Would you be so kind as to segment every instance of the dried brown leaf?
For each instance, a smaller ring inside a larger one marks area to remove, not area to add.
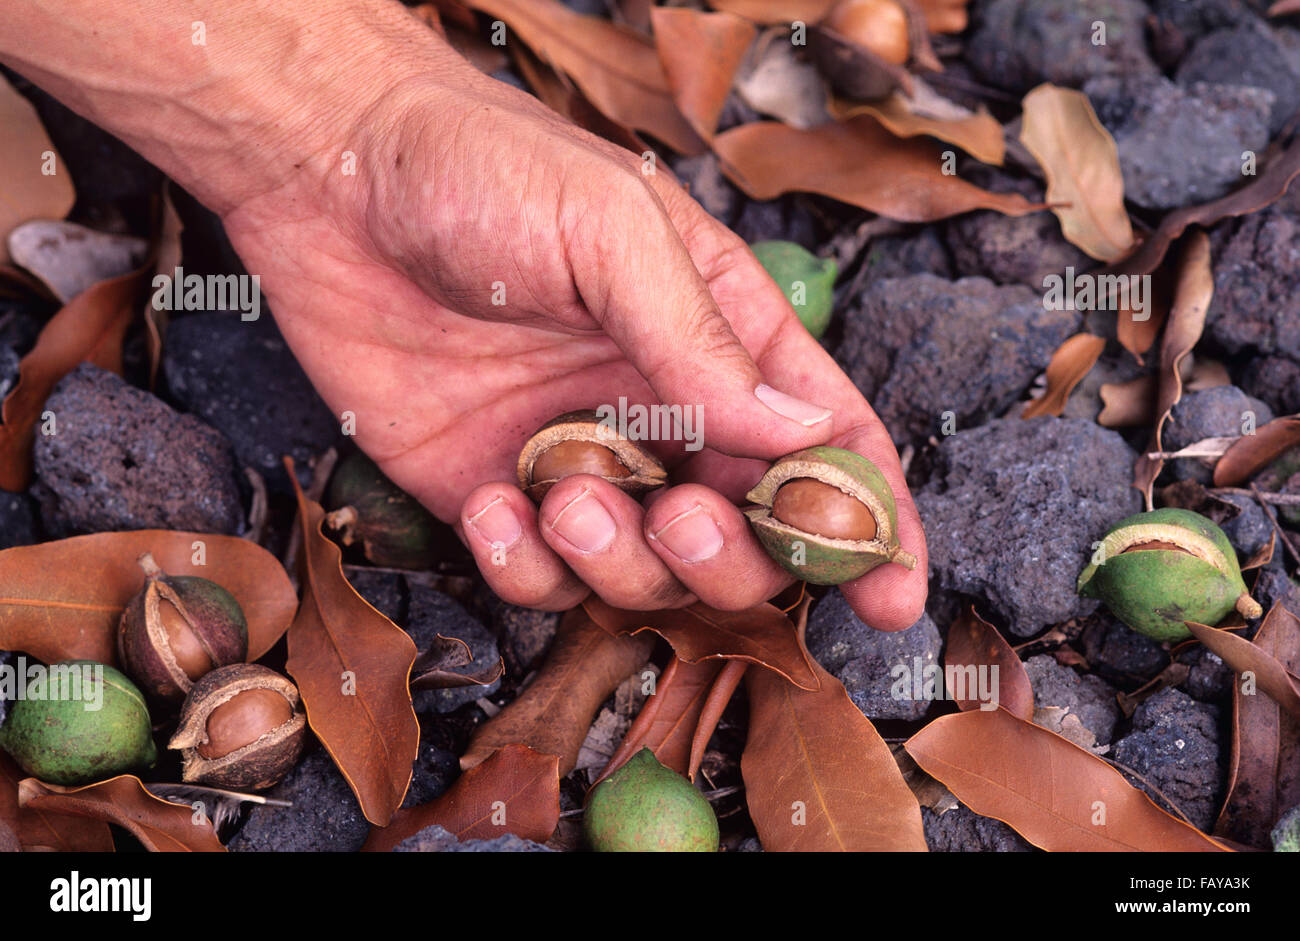
[[[108,824],[103,821],[57,813],[37,807],[20,808],[19,803],[19,785],[27,776],[6,754],[0,751],[0,829],[8,828],[17,835],[20,846],[25,851],[81,852],[114,852],[114,843]]]
[[[0,77],[0,125],[5,131],[0,137],[0,264],[9,262],[8,236],[19,224],[36,219],[63,219],[72,208],[76,196],[74,186],[65,164],[57,154],[33,106],[10,84]],[[53,173],[45,173],[46,166],[53,168]]]
[[[1293,415],[1274,419],[1256,430],[1254,434],[1241,436],[1215,464],[1213,481],[1215,486],[1222,487],[1236,486],[1247,481],[1287,451],[1300,443],[1300,415]]]
[[[1294,719],[1300,720],[1300,679],[1288,671],[1287,667],[1261,647],[1229,631],[1187,621],[1188,626],[1195,638],[1238,673],[1250,673],[1257,687],[1273,700]],[[1294,628],[1295,616],[1278,604],[1270,614],[1270,618],[1282,622],[1289,628]]]
[[[355,794],[365,818],[377,826],[386,825],[405,797],[418,749],[419,729],[408,686],[417,648],[409,636],[359,596],[343,574],[340,548],[321,531],[325,513],[319,504],[305,497],[297,482],[291,458],[284,461],[296,493],[303,546],[299,567],[303,601],[288,632],[286,669],[299,687],[310,727],[324,745]]]
[[[1032,686],[1022,662],[999,631],[977,614],[973,606],[969,606],[953,623],[948,634],[944,655],[945,668],[949,671],[969,666],[996,669],[994,706],[1000,705],[1019,718],[1032,720],[1034,713],[1034,696]],[[968,695],[957,699],[953,690],[949,690],[960,710],[980,709],[988,705],[974,694],[977,689],[974,678],[963,672]]]
[[[970,711],[944,716],[930,723],[906,743],[907,751],[925,771],[945,784],[961,802],[977,813],[1003,821],[1036,846],[1051,851],[1222,851],[1225,847],[1162,810],[1104,761],[1056,734],[1000,709],[992,711]]]
[[[1088,333],[1080,333],[1066,340],[1053,354],[1045,371],[1047,386],[1043,394],[1026,405],[1020,416],[1025,419],[1046,415],[1060,416],[1073,389],[1090,371],[1105,348],[1105,339]]]
[[[896,90],[886,98],[872,102],[857,102],[834,98],[830,101],[829,112],[838,120],[845,121],[862,114],[870,115],[896,136],[904,138],[926,135],[956,145],[983,163],[1002,166],[1005,155],[1005,140],[1002,127],[986,109],[971,112],[941,98],[922,82],[916,80],[912,97]]]
[[[758,32],[751,23],[728,13],[705,13],[687,8],[655,7],[650,8],[655,46],[662,64],[668,85],[680,111],[698,135],[706,141],[712,138],[737,69]]]
[[[0,551],[0,649],[22,650],[47,663],[67,659],[89,659],[110,664],[116,663],[116,631],[122,610],[143,585],[144,576],[136,561],[143,552],[151,552],[160,566],[170,574],[203,576],[225,587],[239,602],[249,626],[249,661],[262,657],[287,629],[298,606],[296,592],[275,556],[246,539],[213,534],[155,530],[94,534]]]
[[[709,0],[709,5],[717,10],[728,12],[765,25],[784,23],[788,24],[796,20],[812,23],[822,19],[837,0]]]

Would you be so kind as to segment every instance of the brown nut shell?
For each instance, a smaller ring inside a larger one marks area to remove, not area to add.
[[[569,412],[549,422],[536,432],[523,447],[517,465],[518,484],[533,500],[539,503],[559,480],[575,474],[592,474],[606,480],[635,497],[663,485],[667,478],[666,468],[655,456],[601,420],[594,410]]]
[[[304,746],[306,722],[297,688],[290,680],[258,664],[238,663],[213,670],[196,683],[183,705],[178,727],[167,747],[182,751],[182,780],[189,782],[255,791],[274,785],[294,766]],[[285,720],[241,745],[238,739],[250,737],[259,721],[270,726],[276,715]],[[279,710],[263,693],[279,696],[289,709]],[[241,704],[252,707],[253,716],[240,716],[235,710]],[[250,700],[244,697],[251,691],[258,694]],[[230,704],[223,717],[221,707]],[[217,755],[229,746],[232,750]]]

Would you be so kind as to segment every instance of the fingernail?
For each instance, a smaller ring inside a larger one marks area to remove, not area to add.
[[[477,536],[488,543],[494,548],[509,548],[522,536],[522,527],[512,508],[502,497],[497,497],[476,514],[467,519],[467,524]]]
[[[613,518],[589,490],[585,490],[560,510],[551,523],[552,529],[579,550],[585,552],[597,552],[608,546],[616,536],[616,524]]]
[[[832,414],[832,410],[817,406],[777,390],[765,384],[759,384],[754,391],[755,396],[769,408],[784,418],[798,422],[805,426],[812,426],[829,418]]]
[[[674,518],[651,536],[684,562],[693,563],[705,561],[716,556],[723,546],[723,535],[716,523],[701,507],[696,506]]]

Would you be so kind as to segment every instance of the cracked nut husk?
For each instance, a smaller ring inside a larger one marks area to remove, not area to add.
[[[294,766],[304,746],[306,722],[297,688],[290,680],[261,665],[241,663],[215,669],[194,685],[182,708],[178,727],[167,747],[182,752],[184,781],[222,787],[257,790],[273,786]]]
[[[135,768],[154,765],[157,755],[148,708],[143,694],[123,673],[109,666],[84,659],[51,664],[43,681],[51,686],[38,697],[30,685],[27,696],[12,702],[6,723],[0,729],[0,746],[29,774],[49,784],[73,786],[104,779]],[[102,670],[102,682],[95,679],[95,669]]]
[[[138,562],[145,575],[145,584],[124,609],[118,626],[118,654],[124,669],[148,695],[177,702],[189,692],[194,682],[214,668],[246,659],[248,644],[247,622],[237,600],[219,584],[197,576],[166,575],[148,552]]]
[[[374,565],[415,570],[431,569],[437,559],[436,520],[419,502],[392,482],[367,455],[358,451],[342,461],[333,474],[326,499],[328,510],[326,525],[339,533],[344,546],[360,543],[367,559]]]
[[[900,547],[897,535],[897,512],[893,493],[875,464],[852,451],[821,445],[789,455],[775,462],[746,497],[757,505],[744,512],[769,555],[797,578],[816,584],[837,585],[860,576],[882,564],[893,561],[911,570],[917,562],[914,556]]]
[[[1235,609],[1246,618],[1260,617],[1263,608],[1251,598],[1242,577],[1235,551],[1223,531],[1205,516],[1184,509],[1164,508],[1132,516],[1116,524],[1107,532],[1093,560],[1079,576],[1077,588],[1080,595],[1102,600],[1116,617],[1135,630],[1158,641],[1179,641],[1192,636],[1185,621],[1215,625]]]
[[[518,484],[538,504],[560,479],[578,474],[589,474],[600,477],[635,497],[663,485],[667,478],[666,469],[656,457],[600,419],[594,410],[569,412],[552,420],[536,432],[523,447],[517,465]]]

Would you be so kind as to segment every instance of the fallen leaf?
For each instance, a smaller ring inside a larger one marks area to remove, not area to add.
[[[521,44],[516,44],[512,49],[513,59],[525,81],[543,103],[581,127],[634,153],[643,154],[650,148],[633,130],[606,117],[569,81],[559,75]]]
[[[60,220],[38,219],[16,226],[8,236],[9,253],[13,261],[40,279],[60,302],[66,304],[74,297],[98,282],[128,274],[142,264],[150,248],[148,241],[134,236],[100,232],[75,223]]]
[[[508,744],[497,750],[460,776],[448,791],[430,803],[397,811],[388,827],[373,829],[362,851],[387,852],[409,837],[430,826],[441,826],[460,840],[491,839],[510,833],[527,840],[543,843],[550,838],[559,821],[559,770],[557,756],[539,752],[519,744]]]
[[[1097,419],[1098,423],[1109,428],[1134,426],[1155,423],[1159,381],[1155,374],[1147,374],[1122,383],[1106,383],[1101,386],[1099,392],[1103,408]],[[1232,384],[1224,365],[1216,360],[1194,357],[1195,361],[1190,371],[1183,369],[1185,391],[1197,391]]]
[[[735,78],[735,92],[746,105],[762,114],[777,118],[792,127],[805,129],[829,120],[825,82],[814,66],[801,57],[783,35],[785,31],[776,28],[763,34],[752,48]]]
[[[655,44],[670,89],[680,111],[698,135],[705,140],[711,139],[731,88],[736,71],[758,32],[752,24],[729,13],[705,13],[691,9],[654,6],[649,9]]]
[[[1021,215],[1042,208],[1017,194],[991,193],[943,172],[944,157],[939,146],[922,138],[898,139],[868,114],[845,122],[833,122],[805,131],[770,122],[758,122],[733,128],[716,137],[714,145],[728,177],[754,199],[772,199],[789,191],[815,192],[903,222],[928,222],[977,209],[991,209],[1010,215]]]
[[[1285,666],[1261,647],[1230,631],[1192,622],[1186,622],[1194,637],[1236,672],[1252,674],[1258,689],[1262,691],[1294,719],[1300,720],[1300,678],[1290,673]],[[1270,616],[1280,609],[1278,620],[1287,621],[1288,626],[1293,626],[1294,616],[1286,609],[1276,605]]]
[[[1073,389],[1090,371],[1105,348],[1106,339],[1086,333],[1080,333],[1066,340],[1053,354],[1045,370],[1047,386],[1043,394],[1026,405],[1020,417],[1026,419],[1047,415],[1060,416]]]
[[[1236,486],[1247,481],[1262,469],[1300,442],[1300,415],[1277,418],[1256,429],[1254,434],[1240,436],[1215,465],[1213,480],[1215,487]]]
[[[418,750],[419,728],[409,693],[410,672],[418,651],[410,636],[358,595],[343,573],[340,547],[322,533],[324,512],[320,504],[305,497],[297,482],[292,459],[285,457],[285,465],[296,492],[304,548],[300,557],[301,605],[288,633],[286,669],[299,687],[310,728],[326,748],[356,796],[365,818],[378,827],[387,824],[404,799]]]
[[[996,680],[989,685],[996,696],[990,700],[994,706],[1000,705],[1019,718],[1031,720],[1034,714],[1034,693],[1024,665],[999,631],[977,614],[973,606],[968,606],[953,623],[949,631],[944,653],[945,671],[961,671],[967,695],[958,697],[952,687],[947,690],[961,710],[979,709],[988,703],[975,694],[980,690],[976,678],[961,668],[966,667],[996,669]]]
[[[134,775],[122,775],[101,782],[81,787],[64,787],[43,783],[32,777],[19,783],[19,803],[22,809],[83,817],[124,827],[150,852],[225,852],[224,848],[216,835],[209,819],[190,806],[168,802],[152,795]]]
[[[72,816],[34,807],[20,808],[19,803],[19,785],[27,776],[4,752],[0,751],[0,828],[7,827],[16,834],[22,851],[89,852],[113,852],[115,848],[111,832],[107,823],[78,816]]]
[[[154,280],[161,274],[174,279],[181,265],[183,224],[175,208],[170,195],[170,182],[163,187],[160,232],[155,253]],[[155,389],[157,376],[161,363],[163,342],[169,318],[169,311],[154,306],[152,292],[149,300],[144,307],[144,319],[148,344],[150,375],[149,380],[149,390]]]
[[[966,30],[969,19],[967,8],[968,0],[917,0],[917,5],[921,8],[928,30],[933,33],[960,33]]]
[[[1121,297],[1115,307],[1117,339],[1124,348],[1132,353],[1139,364],[1145,363],[1144,356],[1151,348],[1169,316],[1175,287],[1173,273],[1168,265],[1160,268],[1150,276],[1146,307],[1139,319],[1133,303],[1125,303]],[[1103,272],[1096,275],[1099,280],[1107,275]]]
[[[904,138],[926,135],[958,146],[980,161],[991,165],[1002,166],[1005,155],[1005,140],[1002,127],[986,109],[972,112],[944,99],[922,82],[916,79],[912,97],[896,90],[886,98],[872,102],[856,102],[832,97],[829,108],[831,114],[838,120],[845,121],[862,114],[870,115],[896,136]]]
[[[687,776],[693,781],[703,761],[708,744],[721,718],[735,691],[748,668],[749,664],[741,660],[728,660],[710,688],[702,707],[698,723],[692,739],[687,772]]]
[[[1149,451],[1161,452],[1162,430],[1172,408],[1180,400],[1182,393],[1182,362],[1202,336],[1207,311],[1214,292],[1209,240],[1203,231],[1198,230],[1189,240],[1181,259],[1172,306],[1161,343],[1157,408],[1158,417]],[[1152,507],[1152,487],[1165,463],[1161,458],[1149,458],[1144,454],[1139,457],[1135,470],[1134,486],[1144,494],[1148,510]]]
[[[0,138],[0,218],[0,263],[8,263],[8,235],[20,224],[36,219],[63,219],[75,203],[75,189],[66,167],[47,135],[34,107],[8,82],[0,77],[0,126],[5,129]]]
[[[760,605],[741,611],[722,611],[697,603],[683,609],[637,612],[613,608],[592,594],[582,603],[590,617],[609,632],[617,634],[653,631],[669,642],[678,658],[691,662],[716,658],[744,660],[765,667],[804,689],[817,689],[817,681],[812,662],[788,616],[769,604]]]
[[[1101,759],[1057,735],[1000,709],[992,711],[970,711],[947,715],[933,721],[906,742],[907,751],[925,771],[945,784],[961,802],[978,814],[1005,822],[1032,844],[1049,851],[1223,851],[1225,847],[1157,807],[1143,792],[1127,783],[1121,774]]]
[[[749,670],[747,684],[750,707],[749,731],[741,763],[749,812],[764,849],[777,852],[812,851],[927,851],[918,801],[903,777],[889,747],[854,704],[839,681],[818,666],[819,691],[801,690],[769,670]]]
[[[850,99],[865,101],[883,99],[898,90],[910,95],[915,91],[915,78],[906,66],[885,59],[881,54],[825,25],[816,25],[807,30],[808,56],[815,65],[817,70],[835,92]],[[919,47],[913,45],[912,52],[933,55],[927,42]],[[918,60],[917,66],[924,67]]]
[[[1266,207],[1284,195],[1290,183],[1300,171],[1300,134],[1283,152],[1271,159],[1265,169],[1249,183],[1220,199],[1200,205],[1181,208],[1164,216],[1156,230],[1146,237],[1132,254],[1111,266],[1106,273],[1145,274],[1155,271],[1167,253],[1169,246],[1193,224],[1208,228],[1224,218],[1245,215]]]
[[[478,685],[487,687],[503,676],[505,671],[503,659],[499,658],[496,664],[467,673],[460,668],[472,663],[473,657],[469,647],[463,640],[437,635],[430,647],[418,654],[411,668],[411,689],[443,689]]]
[[[692,154],[702,152],[704,144],[679,111],[653,43],[635,31],[600,18],[578,14],[556,0],[465,0],[465,5],[502,20],[545,62],[571,78],[600,112],[621,125],[649,133],[680,153]]]
[[[48,664],[67,659],[89,659],[113,665],[116,661],[116,631],[122,610],[145,582],[136,559],[148,551],[168,574],[202,576],[221,585],[237,599],[248,623],[250,663],[265,654],[288,628],[298,604],[296,592],[276,557],[246,539],[214,534],[158,530],[142,530],[93,534],[0,551],[0,649],[21,650]]]
[[[21,361],[18,381],[6,397],[0,410],[0,490],[23,491],[30,482],[32,471],[32,449],[36,427],[47,399],[57,382],[84,360],[120,374],[122,340],[136,310],[137,297],[146,284],[152,266],[145,266],[129,274],[101,282],[81,293],[51,318],[42,329],[34,347]]]
[[[1086,95],[1076,90],[1041,84],[1023,98],[1023,121],[1020,139],[1041,166],[1047,181],[1046,198],[1060,222],[1064,237],[1093,258],[1111,262],[1131,250],[1134,240],[1131,224],[1124,206],[1124,191],[1116,144],[1098,119]]]
[[[593,786],[613,772],[644,747],[650,748],[661,763],[684,776],[689,770],[692,742],[706,698],[723,665],[723,661],[711,660],[689,663],[674,656],[656,682],[654,691],[636,717],[624,738]]]
[[[559,758],[559,773],[562,777],[572,771],[583,742],[601,704],[628,675],[646,663],[653,645],[652,636],[616,636],[599,626],[579,607],[565,613],[546,660],[531,684],[518,698],[477,729],[460,761],[462,769],[471,769],[508,744],[525,744],[533,750]]]
[[[1233,685],[1232,747],[1228,793],[1214,829],[1215,834],[1258,848],[1270,848],[1270,831],[1283,813],[1300,802],[1300,720],[1281,710],[1274,698],[1258,695],[1258,687],[1243,693],[1243,678],[1238,674]],[[1268,614],[1252,642],[1263,654],[1276,659],[1291,675],[1300,669],[1300,619],[1279,603]]]
[[[797,21],[812,23],[822,19],[837,0],[709,0],[709,5],[715,9],[728,12],[762,24],[790,23]]]

